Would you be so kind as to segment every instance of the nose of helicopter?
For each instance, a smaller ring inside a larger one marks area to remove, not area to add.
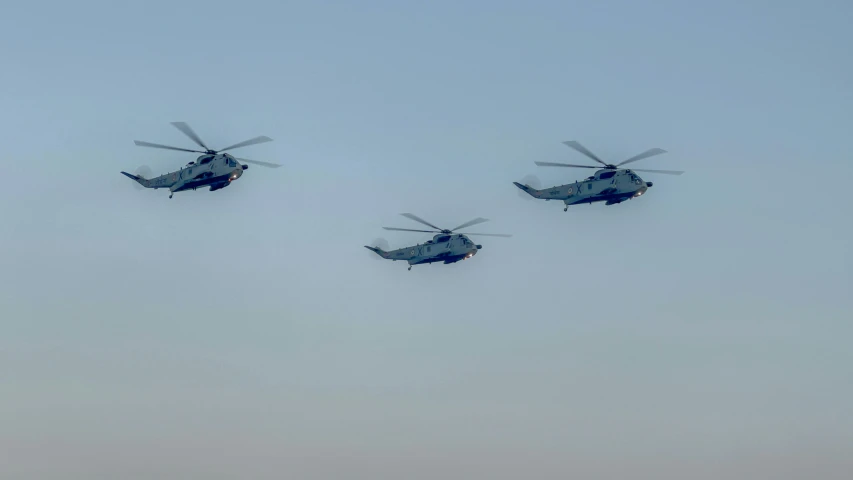
[[[644,185],[643,185],[634,193],[633,197],[635,198],[640,196],[644,194],[648,190],[648,186]]]
[[[229,177],[228,181],[233,181],[237,179],[242,175],[243,171],[242,169],[237,169],[233,171]]]

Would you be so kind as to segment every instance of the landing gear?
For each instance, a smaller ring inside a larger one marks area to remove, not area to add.
[[[171,199],[173,197],[173,193],[170,193],[169,198]]]
[[[408,271],[411,271],[412,267],[411,265],[409,266],[408,267]]]
[[[568,204],[565,208],[564,206],[564,211],[565,213],[568,209]]]

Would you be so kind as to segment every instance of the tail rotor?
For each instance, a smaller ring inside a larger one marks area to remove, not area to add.
[[[152,171],[150,167],[146,165],[140,165],[134,172],[135,175],[143,179],[150,179],[152,175]],[[145,188],[137,182],[133,184],[137,190],[144,190]]]
[[[522,179],[520,183],[536,190],[541,190],[541,182],[537,176],[533,175],[527,175]],[[532,196],[526,192],[522,190],[518,190],[517,195],[527,200],[535,200]]]
[[[370,247],[377,248],[381,250],[386,252],[390,250],[390,245],[386,239],[380,237],[375,239],[370,243]],[[382,257],[375,255],[371,254],[371,257],[377,260],[382,260]]]

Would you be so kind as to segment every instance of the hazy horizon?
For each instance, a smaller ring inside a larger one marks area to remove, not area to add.
[[[853,126],[852,3],[842,2],[534,2],[150,2],[131,5],[88,1],[10,4],[0,20],[4,71],[0,99],[5,209],[0,235],[0,475],[3,479],[390,478],[647,478],[842,479],[853,469],[853,355],[851,351],[851,202],[844,183],[853,171],[849,135]],[[512,184],[533,173],[547,186],[583,179],[590,171],[536,167],[534,161],[592,163],[560,142],[575,139],[608,161],[617,162],[652,147],[669,153],[637,162],[636,168],[686,170],[682,176],[643,174],[654,185],[646,195],[623,204],[570,207],[521,198]],[[133,139],[192,148],[172,122],[187,121],[212,149],[264,134],[275,141],[234,151],[235,156],[284,164],[279,170],[253,166],[226,190],[177,193],[139,189],[119,172],[147,165],[159,175],[195,159],[194,154],[136,147]],[[470,230],[513,234],[512,238],[478,238],[484,248],[470,261],[419,267],[379,260],[362,246],[381,236],[395,248],[425,240],[421,234],[384,231],[381,226],[418,228],[403,211],[448,228],[480,216],[491,220]]]

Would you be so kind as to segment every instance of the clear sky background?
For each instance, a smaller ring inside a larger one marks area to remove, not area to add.
[[[0,17],[0,135],[2,146],[0,265],[0,477],[7,479],[468,479],[472,478],[841,479],[853,471],[853,400],[851,214],[853,103],[853,5],[848,1],[509,1],[87,2],[7,2]],[[591,163],[560,143],[575,139],[613,163],[655,146],[670,152],[635,164],[639,168],[687,170],[681,177],[645,174],[655,184],[645,197],[619,205],[571,207],[522,199],[511,182],[535,173],[546,186],[575,181],[590,171],[536,168],[534,160]],[[275,170],[254,166],[226,190],[179,193],[139,189],[119,172],[146,165],[163,174],[195,158],[190,154],[135,147],[133,139],[193,147],[169,122],[186,120],[213,149],[263,134],[276,141],[233,151],[236,155],[285,165]],[[418,227],[398,213],[411,212],[448,229],[480,215],[492,220],[471,230],[515,234],[511,239],[479,237],[484,249],[469,262],[413,268],[376,259],[362,246],[381,236],[397,247],[426,239],[422,235],[382,231],[381,226]]]

